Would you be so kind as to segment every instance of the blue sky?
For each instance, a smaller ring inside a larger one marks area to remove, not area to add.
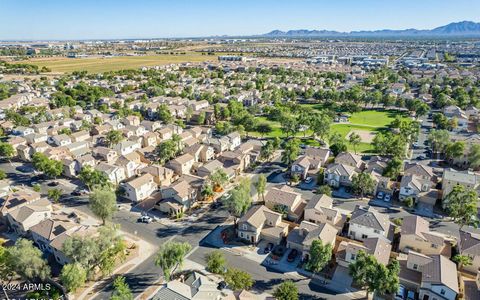
[[[466,20],[480,22],[480,0],[474,0],[284,0],[169,0],[135,0],[131,1],[117,0],[29,0],[0,0],[0,40],[13,39],[74,39],[184,37],[223,35],[243,35],[265,33],[275,29],[285,30],[292,29],[323,29],[343,31],[382,29],[401,29],[408,28],[429,29],[452,22]]]

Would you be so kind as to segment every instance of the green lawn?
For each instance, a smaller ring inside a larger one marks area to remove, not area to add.
[[[400,112],[396,111],[369,110],[351,114],[350,123],[352,124],[338,123],[333,123],[331,127],[331,133],[337,132],[344,137],[352,130],[357,129],[355,130],[373,131],[377,132],[385,128],[394,120],[397,115],[404,117],[406,116]],[[264,117],[258,117],[258,122],[267,123],[271,125],[274,131],[264,137],[285,137],[285,135],[282,131],[279,123],[274,121],[269,120]],[[362,143],[357,146],[357,153],[371,153],[373,149],[372,143]],[[312,145],[318,145],[318,143],[312,139],[308,139],[303,141],[305,144]],[[295,136],[303,138],[304,132],[300,132]],[[321,105],[312,105],[316,109],[321,109]],[[256,132],[250,134],[258,137],[262,136]],[[307,138],[311,135],[311,131],[306,131]],[[353,151],[353,147],[348,143],[348,149]]]

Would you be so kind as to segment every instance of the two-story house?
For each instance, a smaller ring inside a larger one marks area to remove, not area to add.
[[[237,234],[238,238],[244,239],[253,244],[257,244],[261,239],[277,244],[288,234],[288,224],[282,222],[282,215],[270,209],[263,205],[252,206],[238,221]]]
[[[154,178],[151,174],[146,173],[135,178],[124,183],[123,187],[125,194],[124,194],[126,198],[134,202],[138,202],[143,200],[149,197],[157,188],[157,184],[155,183]]]
[[[392,225],[387,215],[380,213],[372,207],[368,206],[363,206],[357,205],[352,213],[351,218],[349,224],[348,236],[353,239],[363,241],[368,238],[377,237],[381,237],[386,238],[390,240],[392,239],[393,229]]]

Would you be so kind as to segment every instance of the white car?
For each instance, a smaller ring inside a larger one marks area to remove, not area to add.
[[[377,199],[381,199],[379,200],[383,199],[384,195],[384,193],[383,192],[379,192],[377,195]]]
[[[307,184],[311,182],[312,182],[313,178],[312,177],[308,177],[305,179],[305,183],[307,183]]]
[[[143,216],[141,216],[138,220],[138,222],[145,223],[149,224],[150,223],[154,220],[150,217],[145,215]]]
[[[384,198],[385,203],[386,202],[390,202],[391,198],[391,195],[390,194],[386,194]]]

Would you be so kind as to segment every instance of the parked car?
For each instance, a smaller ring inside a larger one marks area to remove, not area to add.
[[[71,194],[74,196],[79,196],[88,194],[88,191],[85,189],[75,189]]]
[[[308,177],[305,179],[305,183],[309,184],[310,183],[314,180],[313,179],[312,177]]]
[[[289,254],[287,258],[288,263],[289,262],[293,262],[297,256],[298,255],[298,251],[296,249],[292,249]]]
[[[227,288],[227,283],[225,281],[221,281],[220,283],[219,281],[217,288],[218,290],[222,290],[226,288]]]
[[[52,187],[60,185],[59,184],[59,182],[57,181],[52,181],[47,184],[47,185]]]
[[[402,300],[404,299],[406,290],[404,286],[402,285],[400,285],[398,290],[395,296],[395,300]]]
[[[211,203],[210,207],[213,209],[216,209],[222,206],[222,202],[220,201],[216,201],[212,203]]]
[[[145,223],[149,224],[150,223],[154,220],[150,217],[145,215],[143,216],[141,216],[138,220],[138,222]]]
[[[378,199],[380,200],[383,199],[384,195],[384,193],[380,191],[379,193],[378,191],[377,198]]]
[[[425,158],[425,156],[421,156],[423,155],[419,156],[415,159],[420,160],[424,160]]]
[[[391,195],[390,194],[386,194],[384,198],[385,203],[386,202],[390,202],[391,200]]]
[[[266,247],[264,249],[264,253],[266,254],[272,251],[273,247],[274,247],[273,243],[268,243]]]

